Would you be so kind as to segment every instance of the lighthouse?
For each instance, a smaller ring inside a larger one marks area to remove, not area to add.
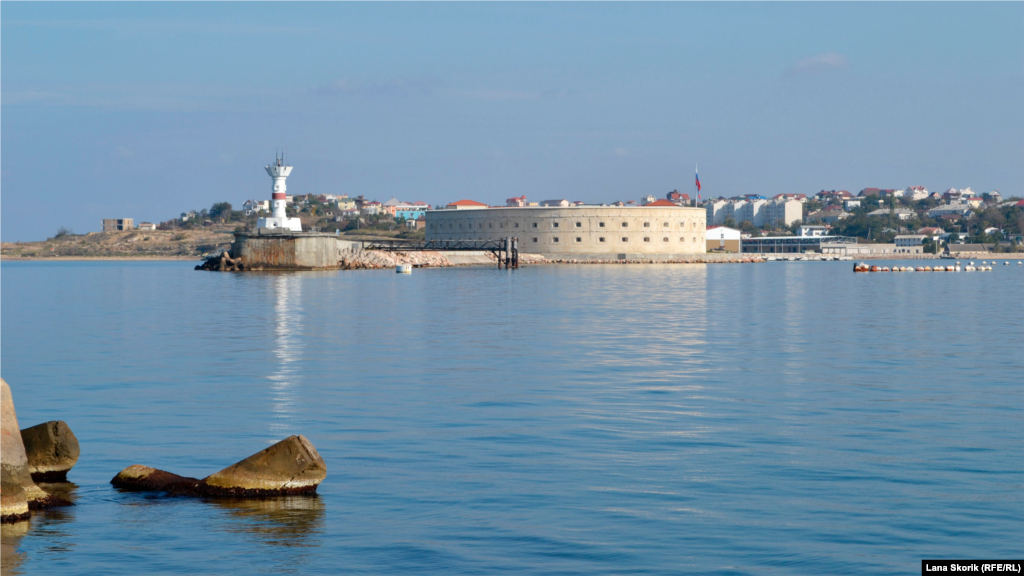
[[[272,199],[272,217],[258,219],[257,227],[262,228],[286,230],[298,232],[302,231],[300,218],[288,218],[285,211],[286,201],[286,180],[292,170],[292,166],[286,165],[283,155],[275,155],[275,162],[265,167],[267,172],[273,180]]]

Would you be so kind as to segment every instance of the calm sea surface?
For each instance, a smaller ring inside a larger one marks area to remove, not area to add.
[[[919,573],[921,558],[1012,558],[1024,551],[1024,266],[1000,266],[992,273],[852,274],[851,263],[773,263],[746,265],[546,266],[509,272],[486,268],[416,270],[410,277],[385,271],[272,274],[193,272],[193,263],[64,263],[2,264],[2,375],[12,386],[21,426],[57,419],[67,420],[82,444],[81,458],[69,476],[75,506],[34,515],[29,523],[3,526],[3,574],[330,574],[334,573],[533,574],[812,574]],[[119,470],[136,462],[200,478],[292,434],[307,435],[329,466],[318,496],[270,500],[210,501],[119,493],[107,483]]]

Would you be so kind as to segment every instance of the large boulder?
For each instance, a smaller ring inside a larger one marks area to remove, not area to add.
[[[200,480],[181,476],[168,472],[140,465],[129,466],[111,480],[111,484],[124,490],[145,491],[161,491],[179,495],[261,497],[313,493],[326,476],[326,464],[308,439],[301,435],[290,437],[229,467]]]
[[[21,434],[27,457],[29,470],[33,480],[37,482],[48,482],[65,481],[68,472],[76,463],[80,454],[80,447],[77,439],[66,423],[58,420],[48,422],[22,430]]]
[[[256,496],[284,494],[298,494],[314,492],[326,476],[326,465],[312,444],[303,435],[292,436],[202,480],[202,491],[211,495]]]
[[[8,485],[16,485],[22,488],[29,506],[34,508],[47,505],[50,497],[34,483],[31,476],[26,453],[19,428],[10,386],[0,377],[0,481],[3,485],[3,490],[6,494]]]

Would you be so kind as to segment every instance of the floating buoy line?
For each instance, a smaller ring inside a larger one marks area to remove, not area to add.
[[[853,268],[853,272],[955,272],[992,271],[996,261],[989,262],[983,261],[977,266],[972,260],[963,266],[959,260],[954,265],[918,266],[919,267],[905,266],[895,266],[891,267],[885,266],[869,265],[863,262],[856,263]],[[1010,265],[1009,261],[1005,261],[1003,265]],[[1017,261],[1018,266],[1022,265],[1022,261]]]

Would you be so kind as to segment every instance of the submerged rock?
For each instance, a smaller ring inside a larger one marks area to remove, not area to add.
[[[326,464],[308,439],[301,435],[290,437],[233,465],[200,480],[181,476],[168,472],[140,465],[129,466],[111,480],[111,484],[122,489],[137,491],[162,491],[178,495],[262,497],[295,494],[313,493],[326,476]]]
[[[80,454],[79,442],[68,425],[62,420],[48,422],[22,430],[21,434],[28,461],[28,466],[32,479],[37,482],[50,482],[66,480],[67,473],[76,463]]]
[[[198,479],[181,476],[168,472],[141,465],[133,465],[124,469],[111,480],[111,484],[121,489],[133,491],[162,491],[189,493],[197,491]]]

